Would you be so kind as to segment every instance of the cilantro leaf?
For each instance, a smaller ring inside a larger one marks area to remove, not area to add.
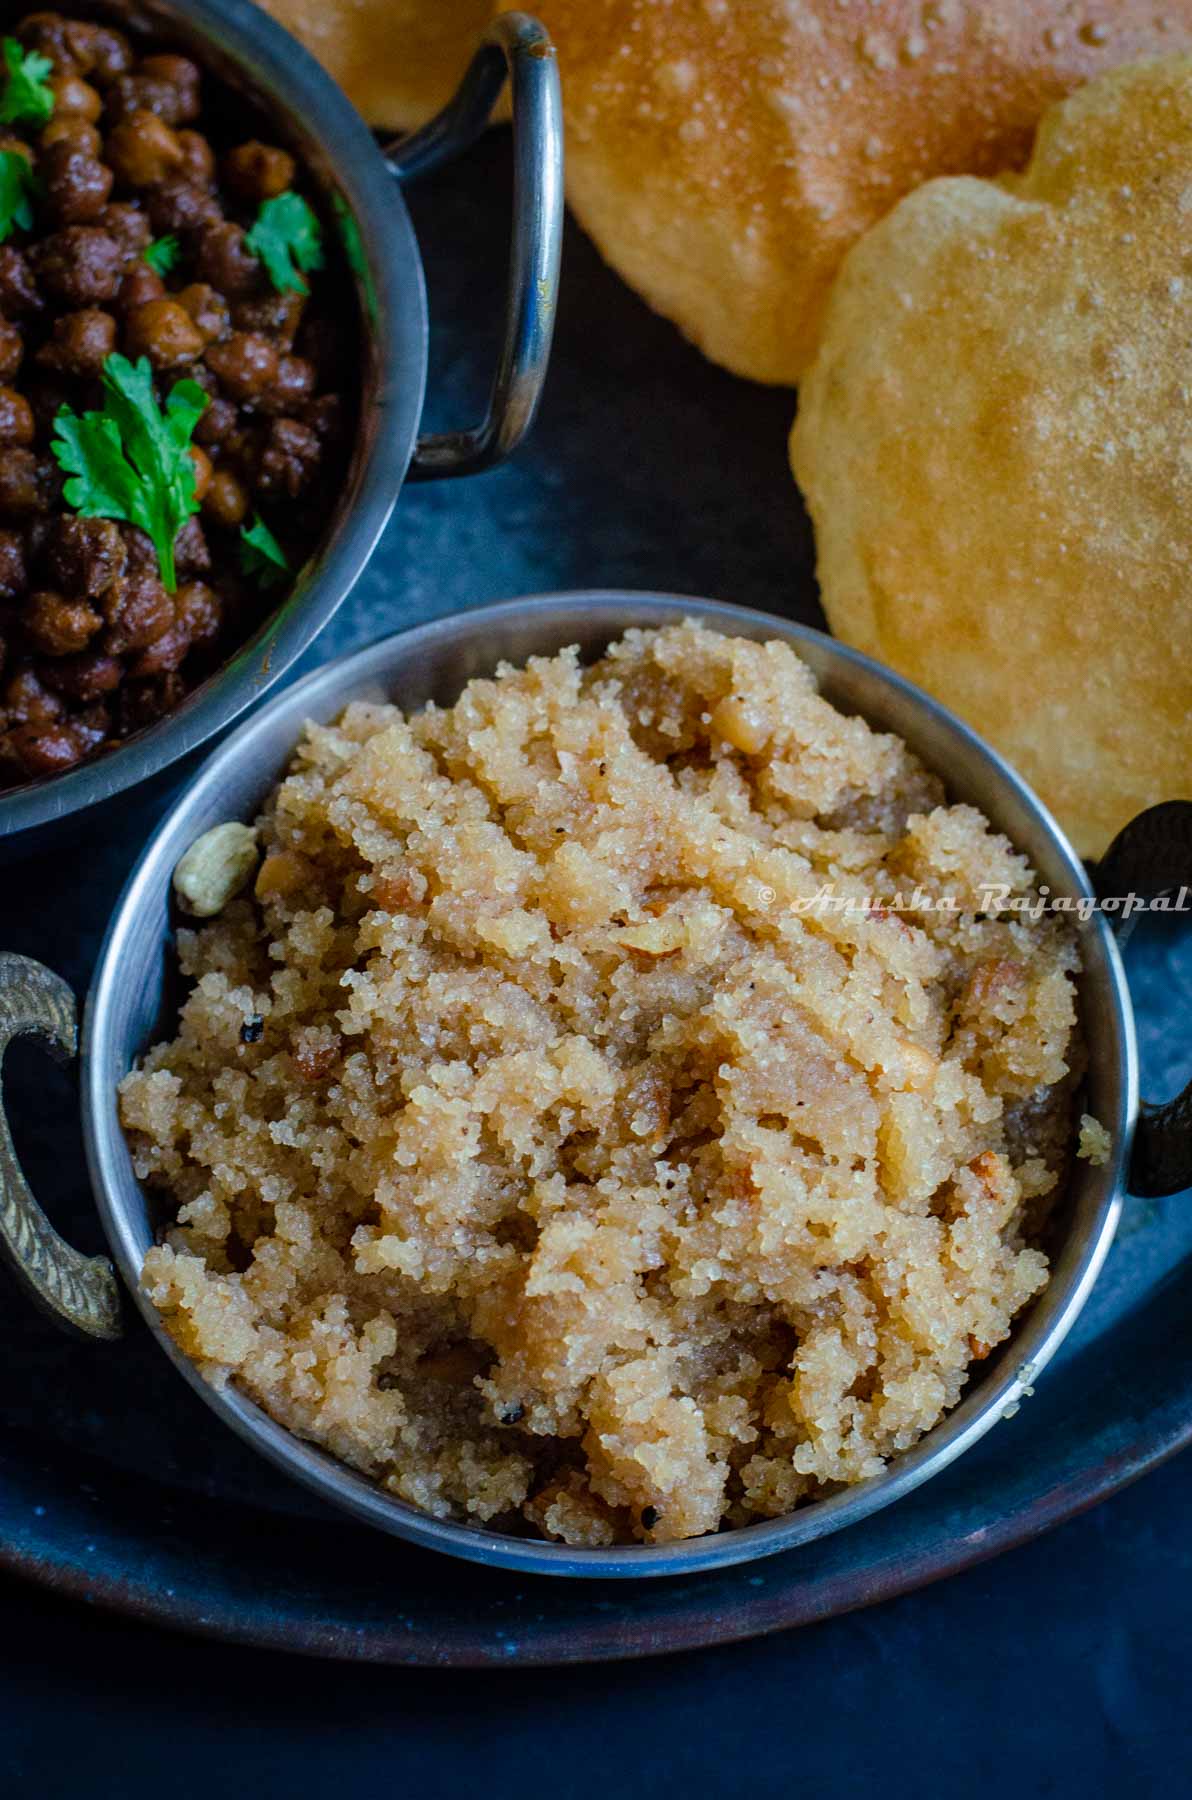
[[[245,235],[245,244],[264,263],[274,287],[279,292],[292,291],[307,293],[309,287],[297,270],[310,271],[322,268],[324,260],[319,221],[307,202],[291,189],[261,203],[255,223]]]
[[[79,478],[65,485],[65,495],[86,516],[135,520],[138,510],[139,483],[135,470],[125,460],[118,426],[104,414],[92,412],[80,417],[63,404],[55,419],[55,434],[51,449],[63,470]],[[80,491],[85,481],[86,493]]]
[[[358,222],[341,193],[335,192],[332,196],[332,202],[346,259],[351,270],[357,276],[363,292],[365,308],[370,320],[375,321],[377,314],[377,301],[376,290]]]
[[[267,588],[278,585],[288,572],[289,566],[285,555],[273,534],[262,519],[259,512],[254,512],[252,525],[241,527],[240,559],[243,572],[256,579],[260,587]]]
[[[49,58],[36,52],[25,52],[16,38],[5,36],[2,41],[6,77],[4,91],[0,101],[0,125],[21,122],[43,125],[50,119],[54,109],[54,97],[44,79],[52,73],[53,65]]]
[[[151,242],[143,253],[143,259],[159,277],[163,277],[172,271],[176,265],[180,254],[179,240],[177,234],[169,234]]]
[[[38,184],[29,161],[17,151],[0,151],[0,243],[6,241],[15,226],[28,231],[33,225],[32,201],[38,190]]]
[[[146,357],[132,363],[116,352],[106,358],[103,369],[104,410],[77,415],[66,405],[58,410],[51,449],[63,471],[72,478],[63,486],[66,503],[85,517],[104,517],[127,521],[143,529],[154,542],[163,583],[169,592],[177,591],[173,544],[181,527],[198,509],[190,439],[209,397],[192,380],[175,382],[162,412],[154,395],[151,368]]]

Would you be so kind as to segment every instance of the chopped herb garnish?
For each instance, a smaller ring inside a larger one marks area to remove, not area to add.
[[[308,272],[322,267],[324,261],[319,221],[307,202],[295,192],[287,191],[261,203],[255,223],[245,235],[245,244],[264,264],[275,289],[279,292],[292,291],[308,293],[308,287],[299,270]]]
[[[180,254],[179,238],[174,233],[152,241],[143,254],[143,259],[159,277],[163,277],[172,271],[176,265]]]
[[[32,200],[38,190],[38,184],[29,161],[17,151],[0,151],[0,243],[6,241],[14,228],[30,229],[33,223]]]
[[[24,122],[42,126],[51,118],[54,108],[54,96],[44,79],[52,73],[53,65],[50,59],[36,52],[26,52],[16,38],[7,35],[2,41],[6,77],[3,92],[0,96],[0,125]]]
[[[279,543],[258,512],[254,512],[252,525],[241,527],[240,559],[243,572],[255,579],[261,587],[267,588],[277,585],[289,571],[289,565]]]
[[[176,592],[174,545],[179,529],[198,509],[195,466],[190,451],[191,434],[208,403],[208,397],[194,381],[181,380],[172,387],[163,412],[154,395],[151,366],[145,357],[134,363],[115,352],[105,359],[102,377],[104,396],[103,410],[78,415],[65,405],[58,410],[51,448],[61,467],[71,478],[64,486],[65,502],[83,516],[123,520],[144,529],[155,545],[162,581],[169,592]]]
[[[350,268],[361,284],[366,310],[370,319],[375,319],[377,312],[376,290],[358,222],[341,193],[332,194],[332,202],[346,259]]]

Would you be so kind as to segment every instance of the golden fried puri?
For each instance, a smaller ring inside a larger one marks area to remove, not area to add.
[[[262,0],[267,10],[300,38],[340,84],[371,125],[409,130],[423,123],[448,100],[463,73],[479,32],[494,14],[494,0]]]
[[[1038,117],[1050,102],[1102,71],[1146,53],[1192,48],[1192,0],[1124,0],[1092,10],[1067,0],[857,0],[535,0],[534,7],[558,46],[568,133],[568,198],[605,257],[652,306],[671,319],[714,361],[753,379],[787,384],[799,378],[814,349],[825,295],[843,255],[860,234],[924,179],[946,173],[993,173],[1024,161]]]
[[[926,686],[1003,750],[1057,813],[1084,854],[1097,854],[1139,807],[1192,791],[1192,537],[1192,459],[1188,426],[1192,387],[1192,56],[1146,62],[1102,77],[1046,114],[1026,173],[999,181],[939,179],[908,198],[851,251],[831,296],[820,351],[802,387],[791,461],[815,522],[822,599],[835,632]]]

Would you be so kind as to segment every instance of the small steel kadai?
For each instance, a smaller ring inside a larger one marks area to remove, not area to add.
[[[504,15],[489,27],[452,102],[421,132],[380,146],[339,88],[305,49],[263,11],[243,0],[149,0],[106,6],[103,15],[132,32],[147,31],[186,50],[269,120],[275,140],[295,152],[340,223],[356,282],[363,340],[356,442],[328,532],[281,606],[225,664],[162,720],[90,762],[0,795],[0,856],[22,855],[111,820],[114,801],[133,787],[158,780],[256,702],[306,648],[352,589],[389,518],[404,480],[468,475],[495,465],[515,449],[532,424],[545,378],[555,317],[562,231],[562,132],[559,84],[553,49],[540,24],[522,13]],[[428,362],[428,319],[421,259],[400,188],[467,147],[484,127],[508,77],[511,83],[514,142],[513,224],[503,337],[486,416],[477,427],[419,438]]]

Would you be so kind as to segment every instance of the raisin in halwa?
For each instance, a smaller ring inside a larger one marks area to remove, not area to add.
[[[306,559],[325,527],[342,472],[344,370],[354,353],[352,313],[331,267],[282,292],[249,242],[262,207],[287,192],[298,205],[305,175],[287,149],[258,140],[254,114],[188,58],[101,24],[39,11],[23,19],[5,45],[13,61],[30,58],[51,113],[0,126],[5,172],[30,170],[26,206],[4,217],[0,250],[0,788],[67,769],[162,717],[256,628],[278,603],[285,571]],[[110,517],[81,517],[63,498],[63,472],[50,449],[62,408],[81,414],[102,404],[102,377],[112,358],[148,359],[159,403],[179,380],[195,382],[208,400],[193,434],[194,497],[201,508],[176,535],[172,581],[143,530]],[[278,545],[265,587],[245,571],[243,532],[260,519]]]
[[[175,1041],[155,1047],[122,1085],[122,1114],[140,1175],[168,1193],[176,1219],[143,1276],[175,1339],[214,1382],[231,1378],[276,1418],[426,1510],[594,1545],[676,1539],[783,1513],[832,1486],[870,1477],[936,1423],[1048,1274],[1031,1236],[1064,1165],[1075,1041],[1073,937],[1057,917],[980,916],[981,883],[1032,893],[1029,867],[971,806],[952,806],[901,741],[833,710],[789,646],[728,639],[690,624],[628,635],[586,671],[572,651],[471,683],[450,711],[354,703],[333,727],[310,727],[263,816],[257,892],[179,943],[191,990]],[[829,912],[804,903],[827,885],[858,906]],[[955,897],[965,911],[929,910],[924,897]],[[884,905],[919,888],[915,913]]]

